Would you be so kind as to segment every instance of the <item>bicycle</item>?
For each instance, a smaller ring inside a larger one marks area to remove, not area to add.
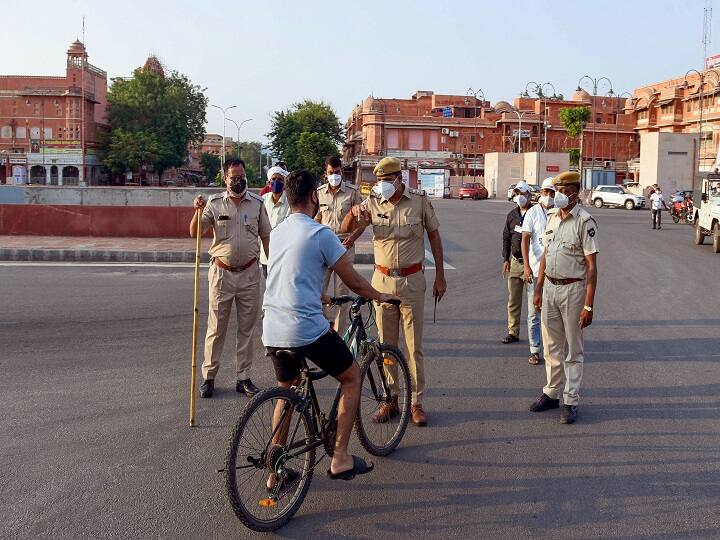
[[[325,371],[309,367],[305,358],[301,358],[299,383],[291,388],[274,387],[259,393],[245,407],[234,428],[228,443],[224,468],[226,489],[235,514],[246,527],[259,532],[275,531],[288,522],[301,506],[309,489],[315,467],[327,456],[333,456],[340,391],[338,386],[330,411],[327,415],[320,408],[313,382],[328,376]],[[378,340],[368,339],[361,309],[367,304],[372,312],[371,301],[361,297],[340,296],[332,299],[332,304],[341,305],[351,301],[350,326],[344,337],[355,355],[360,354],[361,381],[361,396],[354,427],[361,445],[373,456],[386,456],[393,452],[401,441],[408,424],[411,398],[409,370],[404,356],[396,347],[380,344]],[[383,422],[374,422],[372,416],[380,405],[393,403],[397,399],[397,415]],[[294,355],[294,351],[282,350],[274,354],[281,356]],[[325,453],[316,462],[316,449],[322,447]]]

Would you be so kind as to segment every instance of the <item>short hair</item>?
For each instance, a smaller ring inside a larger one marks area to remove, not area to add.
[[[227,174],[230,168],[233,167],[242,166],[244,170],[246,167],[245,163],[242,159],[238,158],[232,158],[225,161],[223,171],[224,169],[224,174]]]
[[[286,171],[288,171],[288,168],[286,162],[282,161],[279,161],[275,163],[275,167],[276,166],[283,168]]]
[[[292,208],[296,208],[306,203],[309,199],[311,194],[317,190],[318,185],[318,181],[315,175],[311,172],[307,170],[297,170],[291,172],[285,180],[284,190],[289,204]]]
[[[333,168],[341,167],[342,166],[342,162],[339,156],[335,155],[331,156],[328,156],[325,160],[325,169],[329,166]]]

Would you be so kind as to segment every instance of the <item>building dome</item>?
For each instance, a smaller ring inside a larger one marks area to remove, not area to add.
[[[571,97],[571,101],[580,102],[591,102],[591,95],[586,91],[582,88],[578,87]]]
[[[86,50],[84,44],[78,40],[75,40],[72,44],[71,42],[66,54],[75,56],[82,55],[86,55]]]
[[[513,110],[513,106],[507,102],[505,101],[499,101],[495,104],[494,108],[496,112],[509,112]]]
[[[161,63],[158,58],[154,55],[150,55],[143,66],[143,70],[149,71],[155,73],[161,77],[165,76],[163,67]]]
[[[635,102],[635,98],[633,97],[629,97],[625,100],[624,109],[634,109]]]

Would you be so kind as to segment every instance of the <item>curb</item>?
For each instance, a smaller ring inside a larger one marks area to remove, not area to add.
[[[0,248],[0,261],[25,262],[106,262],[129,263],[195,263],[195,251],[128,251],[106,250],[70,249],[40,249]],[[360,253],[355,255],[355,264],[374,264],[374,258],[373,253]],[[208,263],[210,258],[206,252],[201,255],[201,262]]]

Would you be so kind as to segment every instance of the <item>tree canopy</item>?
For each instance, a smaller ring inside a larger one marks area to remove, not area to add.
[[[587,107],[571,107],[561,109],[558,114],[559,117],[567,131],[569,137],[575,138],[580,136],[585,126],[590,119],[590,109]]]
[[[104,165],[113,172],[135,171],[143,165],[161,174],[169,168],[183,166],[188,160],[188,144],[201,142],[205,133],[206,110],[208,101],[201,88],[194,84],[184,75],[174,72],[167,77],[149,70],[137,69],[130,79],[114,78],[107,95],[109,131],[103,161]]]
[[[307,169],[319,175],[323,174],[325,156],[338,154],[338,145],[343,142],[343,129],[338,117],[330,105],[323,102],[317,102],[310,100],[306,100],[282,111],[277,111],[271,116],[272,128],[268,135],[271,141],[271,148],[274,154],[287,163],[290,170],[302,168]]]

